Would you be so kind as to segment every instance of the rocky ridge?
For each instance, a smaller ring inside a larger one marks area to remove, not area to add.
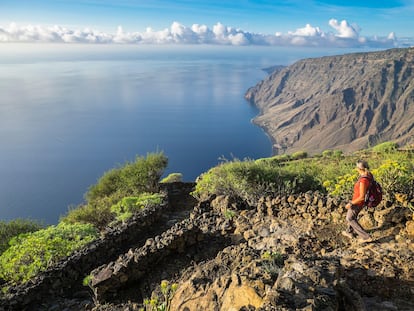
[[[414,225],[413,214],[409,209],[387,202],[374,209],[367,209],[362,212],[360,220],[364,227],[369,229],[374,239],[373,243],[359,244],[340,235],[344,225],[345,203],[318,193],[309,192],[298,195],[271,197],[263,197],[256,206],[248,207],[224,196],[213,197],[201,202],[196,202],[181,192],[182,199],[174,204],[176,212],[179,205],[184,206],[181,220],[165,219],[165,224],[171,223],[148,238],[136,240],[133,247],[91,271],[91,293],[69,285],[60,278],[54,278],[49,287],[36,292],[36,283],[29,292],[20,291],[18,295],[2,301],[1,310],[140,310],[143,299],[158,292],[161,279],[178,283],[178,288],[171,302],[171,310],[398,310],[414,310]],[[61,275],[70,275],[70,271],[62,270]],[[123,236],[122,230],[115,235]]]
[[[346,152],[353,152],[386,141],[395,141],[403,145],[414,142],[414,70],[414,48],[408,48],[366,53],[358,53],[301,60],[285,68],[279,67],[265,79],[247,91],[245,97],[262,111],[253,121],[264,129],[273,140],[273,151],[278,154],[305,151],[312,153],[319,153],[327,149],[340,149]]]

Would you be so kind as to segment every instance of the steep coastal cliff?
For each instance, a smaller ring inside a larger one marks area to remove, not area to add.
[[[284,68],[278,68],[264,80],[247,91],[245,98],[260,108],[261,113],[253,122],[264,128],[273,140],[273,149],[276,154],[289,153],[302,150],[312,153],[318,153],[327,149],[340,149],[347,153],[371,146],[384,141],[392,140],[402,144],[414,142],[414,48],[408,48],[366,53],[359,53],[302,60]]]

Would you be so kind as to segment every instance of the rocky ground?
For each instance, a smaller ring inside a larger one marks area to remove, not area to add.
[[[323,199],[317,195],[308,194],[303,196],[284,198],[264,198],[257,208],[238,210],[237,205],[226,197],[218,197],[211,201],[210,205],[215,214],[209,214],[212,218],[227,214],[231,210],[236,211],[231,219],[232,231],[228,234],[232,240],[232,244],[222,249],[211,259],[195,262],[179,271],[169,281],[178,283],[178,288],[171,302],[171,310],[414,310],[414,265],[412,261],[414,250],[411,214],[409,210],[394,206],[365,210],[361,215],[361,223],[368,228],[374,241],[360,244],[357,239],[349,239],[341,235],[345,210],[341,203]],[[140,310],[137,302],[97,306],[94,310],[108,310],[112,308]]]
[[[118,259],[93,271],[92,291],[79,292],[69,298],[54,298],[35,307],[39,310],[142,310],[144,298],[162,298],[160,285],[163,280],[179,285],[174,295],[169,295],[171,310],[331,310],[414,310],[414,219],[410,210],[384,202],[381,207],[362,211],[360,221],[368,229],[374,241],[362,244],[341,234],[344,226],[345,211],[344,204],[316,193],[307,193],[296,196],[263,198],[255,208],[242,206],[227,197],[218,197],[202,202],[192,202],[196,205],[189,216],[158,237],[151,238],[142,246],[131,250]],[[143,263],[148,266],[144,270]]]

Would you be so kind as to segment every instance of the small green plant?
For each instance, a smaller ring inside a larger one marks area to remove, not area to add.
[[[124,221],[129,218],[135,213],[137,213],[148,207],[153,206],[159,205],[163,202],[164,198],[163,194],[155,193],[154,194],[148,193],[143,193],[138,196],[130,197],[125,197],[116,204],[111,207],[111,212],[115,214],[117,219]]]
[[[262,254],[261,258],[263,259],[263,266],[265,270],[266,271],[273,277],[277,277],[278,273],[279,274],[280,270],[284,265],[284,258],[282,254],[278,252],[271,252],[267,251]]]
[[[236,216],[236,212],[232,210],[226,209],[224,212],[224,217],[227,219],[232,219]]]
[[[82,285],[85,286],[90,286],[90,284],[92,277],[91,275],[87,275],[82,281]]]
[[[164,183],[169,183],[178,182],[182,182],[183,176],[181,173],[172,173],[167,176],[167,177],[164,178],[159,182]]]
[[[284,259],[282,254],[279,252],[274,252],[276,251],[270,252],[271,251],[266,251],[261,255],[262,259],[269,261],[273,261],[274,263],[280,267],[283,267],[284,263]]]
[[[62,223],[56,226],[51,226],[32,233],[21,234],[10,241],[10,246],[0,257],[0,278],[15,284],[26,282],[40,272],[45,270],[52,265],[61,259],[69,255],[74,251],[84,246],[94,240],[98,237],[98,232],[91,224],[78,224],[70,225]]]
[[[171,284],[168,280],[162,280],[160,286],[161,295],[153,294],[152,299],[144,299],[145,311],[170,311],[172,299],[178,287],[178,284],[174,283]]]

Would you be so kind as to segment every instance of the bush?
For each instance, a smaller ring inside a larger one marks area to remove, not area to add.
[[[108,197],[113,195],[116,193],[119,198],[127,196],[132,196],[146,192],[158,192],[158,183],[168,163],[168,160],[162,152],[157,153],[151,153],[144,157],[137,157],[134,163],[126,163],[123,167],[110,170],[101,177],[95,185],[91,186],[85,196],[88,203],[92,202],[104,197]]]
[[[387,198],[391,199],[394,198],[396,193],[410,193],[414,187],[414,181],[413,164],[408,161],[398,161],[390,159],[386,159],[377,169],[371,170],[377,181],[379,181]]]
[[[161,183],[169,183],[178,182],[182,182],[183,176],[181,173],[172,173],[168,175],[168,176],[161,180]]]
[[[335,151],[331,150],[327,149],[329,150],[325,150],[322,152],[322,156],[325,157],[329,157],[333,156],[333,152]]]
[[[325,187],[329,194],[340,197],[352,197],[353,191],[353,187],[358,178],[358,176],[357,172],[353,173],[348,173],[344,175],[338,176],[335,179],[327,180],[323,183],[324,188]]]
[[[85,195],[87,203],[69,211],[67,215],[61,218],[61,221],[68,224],[81,223],[88,223],[92,224],[99,229],[103,229],[116,218],[120,216],[111,211],[111,207],[127,197],[139,197],[142,193],[157,192],[159,180],[163,173],[167,165],[168,161],[162,152],[158,153],[151,153],[144,157],[137,157],[135,162],[131,163],[127,163],[122,167],[113,169],[107,172],[98,180],[97,184],[91,186]]]
[[[397,150],[398,148],[398,144],[394,142],[383,142],[373,147],[372,150],[375,152],[382,153],[393,152]]]
[[[343,152],[340,150],[332,150],[328,149],[330,150],[325,150],[322,152],[322,156],[327,158],[334,157],[336,158],[341,157],[343,156]]]
[[[282,166],[273,165],[265,161],[235,161],[222,164],[211,169],[199,177],[195,190],[192,194],[198,199],[202,199],[208,197],[213,194],[220,195],[225,195],[241,199],[251,205],[255,204],[260,197],[269,195],[306,192],[304,191],[321,189],[320,184],[310,175],[305,172],[290,172]]]
[[[164,201],[164,196],[160,194],[156,193],[156,194],[145,193],[135,197],[125,197],[116,204],[111,207],[111,212],[115,214],[118,220],[125,220],[129,218],[134,214],[139,212],[144,209],[153,206],[159,205]]]
[[[273,165],[277,165],[281,163],[289,161],[291,158],[291,156],[287,154],[283,154],[281,155],[277,155],[272,157],[262,158],[255,160],[255,163],[259,165],[265,163]]]
[[[38,222],[33,220],[25,219],[16,219],[9,222],[0,221],[0,256],[9,246],[9,242],[11,238],[20,234],[25,233],[34,232],[44,227]]]
[[[296,152],[291,155],[291,159],[297,160],[300,159],[304,159],[308,157],[308,156],[307,152],[303,151],[299,151],[297,152]]]
[[[10,242],[10,246],[0,257],[0,277],[7,281],[17,284],[26,282],[40,272],[45,270],[58,261],[63,258],[70,255],[73,251],[80,248],[94,240],[98,237],[98,232],[92,225],[86,224],[77,224],[73,225],[63,224],[46,228],[32,233],[22,234],[14,238]]]
[[[116,215],[111,211],[111,206],[116,202],[110,197],[104,197],[106,198],[99,199],[87,204],[81,205],[75,208],[69,210],[66,216],[61,217],[60,221],[67,224],[72,224],[81,223],[85,224],[89,223],[100,230],[104,229],[108,224],[114,220]]]

